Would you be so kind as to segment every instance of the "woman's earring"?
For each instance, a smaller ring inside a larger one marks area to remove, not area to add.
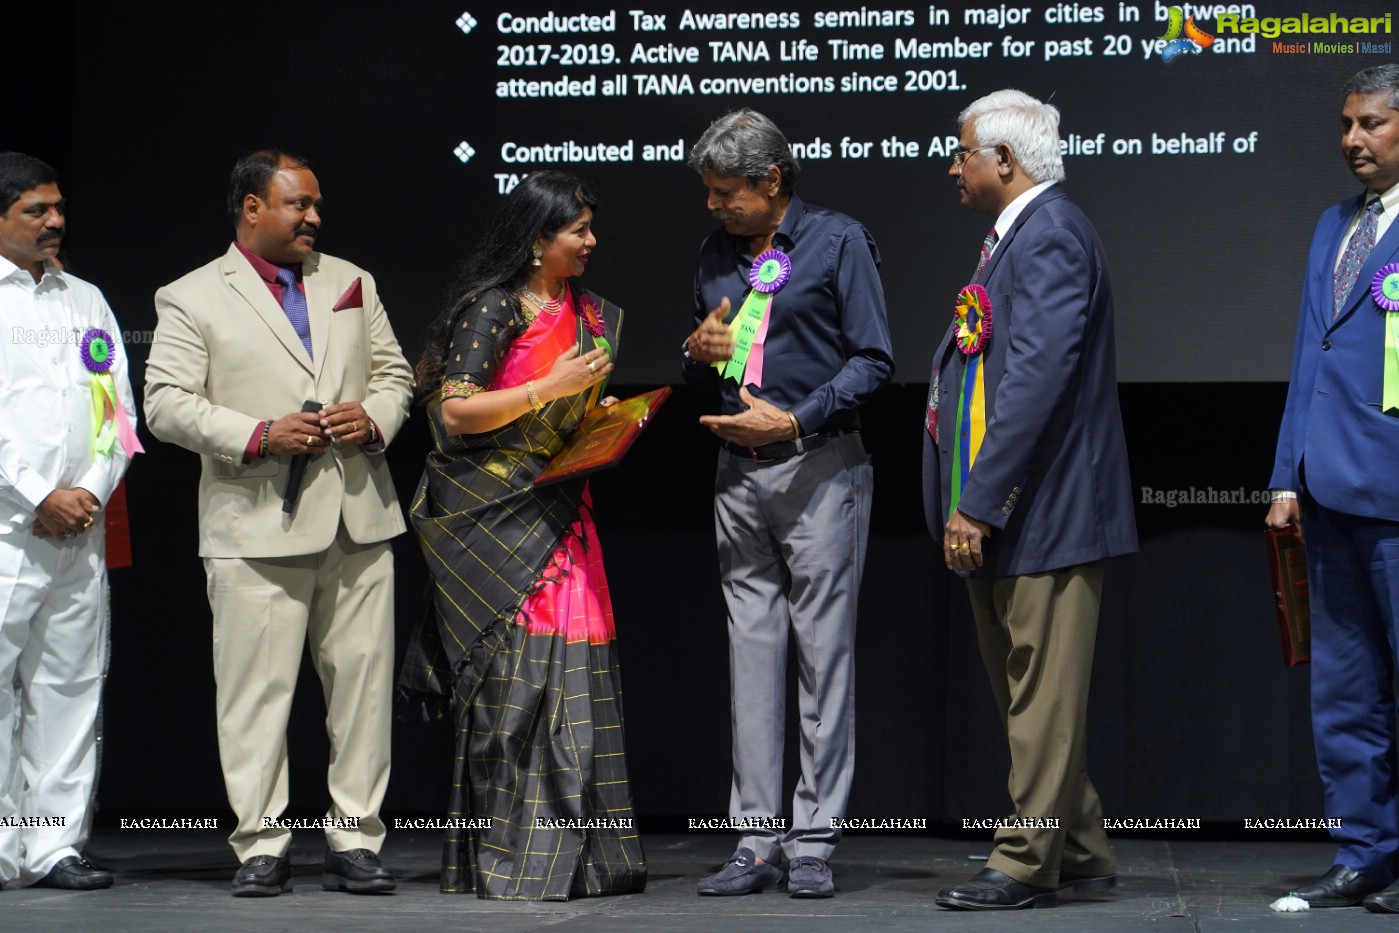
[[[537,268],[542,266],[541,258],[542,256],[542,250],[536,246],[533,250],[533,257],[532,266]]]

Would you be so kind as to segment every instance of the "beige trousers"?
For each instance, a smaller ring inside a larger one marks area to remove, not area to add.
[[[967,581],[981,654],[1009,740],[1011,766],[1008,787],[1019,820],[1058,820],[1057,827],[1001,828],[996,831],[995,848],[986,865],[1027,884],[1054,888],[1061,870],[1090,876],[1115,872],[1117,863],[1103,828],[1100,802],[1086,771],[1085,720],[1103,578],[1102,564],[1089,564],[1043,574]]]
[[[229,840],[240,862],[258,855],[284,856],[289,849],[291,829],[270,822],[281,818],[289,799],[286,730],[304,644],[308,643],[322,685],[330,747],[326,841],[333,851],[357,848],[379,851],[385,830],[379,812],[389,776],[393,646],[393,556],[388,542],[360,545],[351,541],[342,526],[332,546],[319,554],[273,559],[205,559],[212,623],[219,747],[228,798],[239,824]]]

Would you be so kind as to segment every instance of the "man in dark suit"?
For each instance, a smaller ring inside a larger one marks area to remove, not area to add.
[[[1007,909],[1052,906],[1060,889],[1114,886],[1116,862],[1103,830],[1100,803],[1086,772],[1085,717],[1105,559],[1136,550],[1136,531],[1116,383],[1111,289],[1103,251],[1093,226],[1062,190],[1057,109],[1015,90],[1002,90],[976,101],[960,115],[961,145],[951,168],[963,206],[996,218],[971,283],[959,294],[959,316],[934,357],[924,456],[925,507],[930,531],[943,545],[946,565],[966,578],[980,649],[1008,736],[1012,763],[1009,785],[1016,816],[999,829],[987,867],[965,883],[938,892],[940,906],[965,909]]]
[[[1399,354],[1392,337],[1399,325],[1399,233],[1390,226],[1399,210],[1399,65],[1384,65],[1359,72],[1344,85],[1341,149],[1351,171],[1366,190],[1325,210],[1316,228],[1306,269],[1294,361],[1271,482],[1273,502],[1266,523],[1274,529],[1305,525],[1311,608],[1312,709],[1315,746],[1327,817],[1338,819],[1336,864],[1320,879],[1293,892],[1314,907],[1364,906],[1376,912],[1399,912],[1399,888],[1375,894],[1399,876],[1399,787],[1394,762],[1396,735],[1394,680],[1399,619],[1399,493],[1393,474],[1399,459]]]

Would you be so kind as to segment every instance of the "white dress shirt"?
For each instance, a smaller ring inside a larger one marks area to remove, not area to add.
[[[1022,193],[1010,202],[997,218],[994,224],[994,228],[997,236],[997,242],[989,255],[994,255],[995,250],[1028,204],[1050,187],[1059,182],[1053,181],[1036,184]]]
[[[105,504],[127,467],[128,457],[119,440],[110,455],[93,455],[94,427],[91,376],[81,357],[81,338],[89,328],[102,328],[111,338],[113,364],[110,371],[119,401],[134,431],[136,420],[126,354],[116,320],[99,289],[47,262],[44,275],[37,284],[29,273],[0,256],[0,410],[4,428],[0,432],[0,535],[26,531],[35,521],[37,507],[56,488],[84,488]]]

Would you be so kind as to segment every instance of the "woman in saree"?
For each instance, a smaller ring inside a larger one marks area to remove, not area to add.
[[[620,330],[622,311],[590,292],[571,287],[594,249],[592,193],[571,174],[532,173],[510,193],[465,267],[454,300],[433,326],[418,371],[419,391],[429,415],[435,446],[410,512],[432,575],[434,611],[410,644],[401,684],[410,691],[442,694],[451,700],[456,740],[441,890],[501,899],[553,900],[642,891],[647,872],[634,821],[623,747],[621,691],[612,612],[587,484],[577,478],[535,488],[533,481],[592,407],[616,400],[601,398]]]

